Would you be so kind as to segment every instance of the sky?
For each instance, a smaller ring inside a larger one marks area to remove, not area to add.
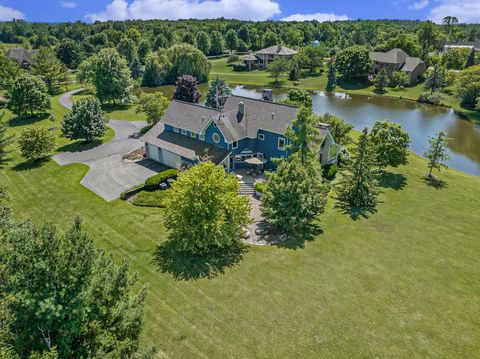
[[[82,21],[87,22],[113,20],[138,19],[147,19],[214,18],[221,17],[245,20],[273,20],[294,21],[309,20],[328,21],[352,19],[410,19],[431,20],[439,23],[444,16],[455,16],[463,23],[480,23],[480,0],[0,0],[0,21],[8,21],[13,18],[45,22]]]

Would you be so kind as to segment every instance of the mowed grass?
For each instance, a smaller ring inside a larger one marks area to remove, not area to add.
[[[353,219],[336,208],[332,199],[320,220],[321,231],[309,242],[306,235],[282,247],[250,247],[237,262],[216,276],[187,280],[189,269],[193,275],[198,268],[185,268],[173,257],[171,266],[159,266],[155,256],[157,246],[165,241],[164,209],[140,208],[119,200],[108,203],[78,183],[88,169],[82,165],[57,166],[52,160],[37,166],[23,165],[16,148],[10,162],[0,170],[0,183],[8,186],[13,210],[16,217],[28,217],[39,223],[49,221],[58,225],[60,231],[65,230],[75,215],[80,215],[97,245],[112,254],[116,260],[130,259],[132,270],[138,272],[140,282],[149,286],[144,341],[155,344],[170,358],[330,357],[440,357],[471,358],[480,356],[480,245],[478,233],[480,228],[479,179],[453,170],[442,172],[439,177],[447,182],[441,190],[428,185],[423,179],[426,169],[424,160],[412,153],[409,165],[393,171],[386,177],[378,211],[367,218]],[[53,112],[59,116],[66,112],[55,104]],[[9,130],[18,133],[25,125],[17,124]],[[51,126],[49,120],[43,119],[36,125]],[[68,141],[59,139],[59,145]]]

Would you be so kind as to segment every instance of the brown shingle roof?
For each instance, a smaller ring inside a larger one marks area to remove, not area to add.
[[[7,56],[21,64],[25,62],[31,64],[33,55],[34,55],[38,54],[39,50],[29,50],[22,48],[12,48],[7,52]]]
[[[408,56],[402,49],[395,48],[387,52],[370,52],[370,57],[373,61],[385,63],[399,64],[403,64]]]
[[[417,57],[407,57],[404,65],[401,69],[401,71],[410,72],[411,72],[417,68],[417,66],[424,64],[423,65],[424,69],[425,67],[424,61]]]

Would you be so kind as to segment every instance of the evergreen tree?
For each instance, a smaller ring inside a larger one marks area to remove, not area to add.
[[[65,66],[56,56],[54,52],[50,48],[42,47],[39,51],[34,57],[33,60],[35,64],[32,68],[32,73],[39,76],[45,83],[47,87],[48,91],[51,95],[58,93],[60,84],[66,81],[67,71]]]
[[[385,68],[383,67],[382,67],[376,76],[374,81],[374,85],[378,93],[382,93],[384,92],[386,87],[389,83],[389,79],[388,74]]]
[[[370,140],[375,149],[375,161],[380,169],[384,169],[388,166],[396,167],[407,163],[408,152],[408,148],[410,140],[407,132],[403,131],[400,125],[396,123],[385,121],[376,121],[370,134]]]
[[[329,64],[328,69],[328,81],[326,87],[326,91],[328,92],[333,92],[336,86],[336,66],[334,62],[333,62]]]
[[[443,162],[448,160],[450,158],[447,153],[446,148],[447,138],[445,133],[442,131],[437,133],[435,137],[431,137],[427,140],[430,146],[424,154],[425,157],[428,161],[428,167],[429,171],[428,176],[429,178],[433,177],[432,174],[433,169],[439,170],[443,167],[444,168],[448,168]]]
[[[217,76],[210,84],[206,96],[206,101],[205,105],[212,108],[221,109],[224,105],[229,95],[231,95],[232,91],[228,85],[224,80]]]
[[[321,213],[324,211],[328,192],[328,187],[321,180],[321,176],[313,176],[311,170],[301,164],[297,157],[290,158],[287,160],[282,159],[278,164],[276,172],[272,173],[269,177],[265,192],[262,198],[261,210],[263,215],[268,223],[278,230],[285,232],[292,233],[305,227]]]
[[[67,138],[72,140],[83,139],[89,142],[104,136],[106,130],[104,113],[101,107],[100,101],[95,97],[88,97],[73,104],[71,111],[64,117],[62,125],[62,135]]]
[[[294,81],[298,81],[300,77],[300,70],[299,65],[297,61],[292,61],[292,63],[289,75],[289,80]]]
[[[6,112],[2,112],[0,115],[0,168],[5,162],[6,160],[6,156],[10,151],[6,148],[13,143],[13,141],[14,135],[8,135],[7,132],[8,127],[6,123],[4,122],[3,118]]]
[[[184,75],[177,78],[176,84],[176,88],[174,93],[172,99],[193,103],[198,103],[201,95],[197,87],[197,81],[195,77],[190,75]]]
[[[349,171],[342,180],[338,189],[338,200],[348,206],[365,209],[371,209],[376,207],[378,194],[376,174],[373,168],[374,164],[374,156],[373,149],[370,143],[367,129],[365,128],[362,133],[359,140],[351,167]]]
[[[425,81],[425,86],[426,88],[431,90],[431,95],[435,91],[441,89],[445,86],[445,73],[443,68],[437,63],[433,66],[433,68],[428,71],[427,74]]]
[[[211,40],[210,53],[214,55],[218,55],[223,54],[225,45],[224,43],[224,39],[221,33],[217,31],[213,31],[211,34]]]
[[[132,61],[132,62],[129,67],[131,74],[132,78],[136,80],[143,76],[142,69],[142,65],[137,55]]]
[[[141,64],[145,64],[145,61],[147,56],[151,51],[151,46],[150,42],[146,39],[142,39],[139,44],[138,47],[137,54],[138,52],[138,60],[139,58]]]
[[[472,48],[470,53],[466,61],[464,68],[467,68],[475,65],[475,50],[476,49]]]
[[[46,359],[67,358],[147,358],[141,355],[139,339],[144,323],[144,312],[146,291],[145,287],[137,289],[135,276],[128,275],[129,266],[126,261],[117,266],[112,257],[95,247],[91,238],[82,230],[81,221],[77,218],[65,235],[58,235],[52,223],[39,226],[28,220],[16,223],[10,220],[4,227],[0,239],[0,293],[0,320],[3,330],[7,331],[3,344],[10,348],[11,358],[42,358]],[[6,321],[10,325],[3,327]]]
[[[51,102],[47,92],[47,88],[44,82],[39,77],[26,73],[21,73],[15,80],[11,87],[9,98],[9,101],[6,106],[14,113],[19,116],[29,114],[32,116],[36,113],[44,112],[51,108]]]

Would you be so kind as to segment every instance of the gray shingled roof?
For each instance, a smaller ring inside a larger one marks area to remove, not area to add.
[[[40,51],[38,50],[29,50],[22,48],[12,48],[7,52],[7,56],[21,64],[24,62],[30,63],[31,65],[33,55],[35,55]]]
[[[458,41],[460,42],[452,43],[448,43],[444,45],[447,46],[459,46],[472,47],[478,50],[479,48],[480,50],[480,41]]]
[[[140,138],[140,140],[181,156],[187,158],[194,160],[198,158],[202,158],[205,155],[209,156],[211,161],[219,165],[231,152],[223,149],[195,139],[169,131],[164,131],[164,124],[159,121],[153,128]]]
[[[297,51],[281,45],[275,45],[270,47],[262,49],[256,52],[256,54],[261,55],[276,55],[285,56],[294,55],[298,53]]]
[[[373,61],[385,63],[399,64],[403,64],[408,56],[402,49],[395,48],[387,52],[370,52],[370,57]]]
[[[170,104],[162,118],[162,122],[177,127],[191,130],[195,132],[199,132],[204,128],[205,124],[209,122],[211,118],[220,116],[221,111],[200,105],[180,101],[176,100],[172,100]]]
[[[256,56],[252,53],[247,55],[246,55],[242,57],[242,60],[247,61],[254,61],[258,60]]]
[[[423,60],[417,57],[407,57],[404,65],[401,69],[401,71],[410,72],[411,72],[416,69],[418,65],[424,64]]]

